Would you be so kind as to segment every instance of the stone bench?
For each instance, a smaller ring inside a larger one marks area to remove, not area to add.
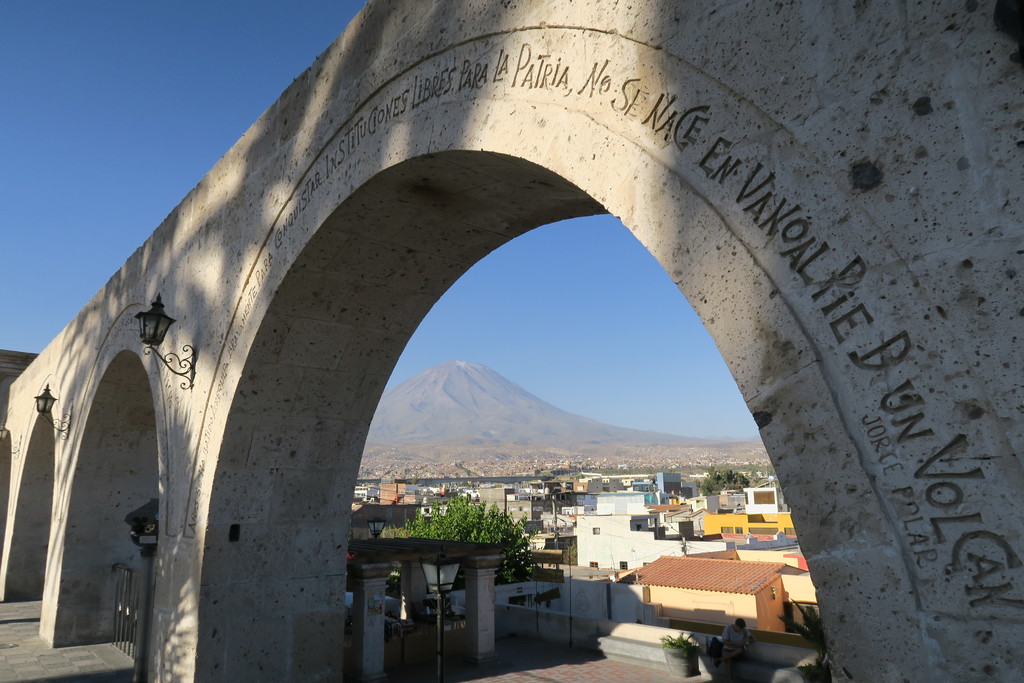
[[[614,628],[611,634],[597,637],[597,647],[607,658],[665,671],[669,670],[660,639],[663,635],[677,635],[679,630],[632,624],[623,624]],[[743,657],[733,661],[733,677],[736,682],[762,683],[767,680],[776,683],[803,683],[803,677],[795,666],[813,654],[809,650],[767,643],[755,643]],[[699,681],[725,680],[727,664],[723,663],[716,668],[707,654],[706,645],[711,636],[693,633],[691,635],[700,645],[699,659],[700,675],[684,680]]]

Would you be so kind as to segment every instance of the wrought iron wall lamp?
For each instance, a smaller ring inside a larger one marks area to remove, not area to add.
[[[52,424],[55,430],[61,434],[61,439],[65,441],[68,437],[70,422],[70,415],[66,414],[59,420],[53,419],[52,414],[52,409],[57,400],[52,394],[47,383],[42,394],[35,397],[35,401],[37,413],[47,418]]]
[[[162,356],[157,348],[162,342],[170,325],[176,321],[166,314],[159,293],[150,310],[136,314],[140,327],[140,338],[146,346],[143,354],[148,355],[152,352],[172,373],[186,379],[180,384],[181,388],[191,390],[194,384],[195,372],[195,349],[190,345],[184,345],[181,356],[172,352]]]

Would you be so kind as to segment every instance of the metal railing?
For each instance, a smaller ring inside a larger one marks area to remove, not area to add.
[[[141,571],[116,563],[112,568],[116,576],[114,610],[114,620],[113,645],[129,657],[134,658],[136,647],[136,633],[138,625],[138,617],[139,593],[142,580]]]

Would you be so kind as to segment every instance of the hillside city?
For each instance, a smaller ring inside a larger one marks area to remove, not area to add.
[[[368,448],[364,453],[359,472],[360,479],[378,479],[385,481],[416,478],[501,477],[523,477],[547,474],[556,475],[582,471],[652,473],[660,471],[673,471],[697,474],[710,466],[749,468],[768,467],[770,460],[761,442],[735,442],[685,446],[672,445],[620,446],[609,447],[589,455],[567,449],[524,450],[519,452],[512,445],[494,453],[476,453],[469,449],[436,445],[415,447],[409,446],[380,446]]]
[[[603,472],[588,471],[581,461],[547,462],[518,461],[518,469],[537,464],[534,472],[522,473],[510,462],[507,477],[469,476],[469,462],[453,463],[457,475],[363,480],[356,485],[351,530],[356,555],[405,539],[413,543],[437,520],[439,529],[465,527],[457,518],[446,522],[448,514],[466,514],[465,503],[482,508],[475,519],[482,520],[487,509],[510,521],[533,549],[528,570],[506,585],[495,585],[494,610],[497,630],[515,629],[516,618],[543,610],[549,620],[595,618],[633,626],[645,638],[672,628],[715,635],[737,618],[744,619],[758,639],[781,647],[761,647],[758,656],[736,665],[748,680],[764,680],[798,664],[811,681],[828,671],[815,591],[790,510],[770,465],[743,463],[733,467],[674,465],[675,471],[631,472],[616,465]],[[389,593],[395,606],[387,623],[394,638],[406,638],[424,614],[419,604],[408,604],[404,582]],[[620,642],[614,635],[600,639],[605,656],[632,660],[646,645],[628,638]],[[452,619],[468,618],[464,591],[452,591]],[[518,554],[507,534],[500,540],[508,563]],[[464,535],[447,536],[443,533],[429,537],[465,541]],[[473,531],[477,543],[488,538]],[[422,470],[435,476],[440,468]],[[705,668],[718,666],[709,659]]]

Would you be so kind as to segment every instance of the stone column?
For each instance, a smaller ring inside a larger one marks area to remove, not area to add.
[[[392,567],[392,563],[374,563],[359,565],[349,565],[350,579],[353,595],[352,608],[352,645],[353,669],[355,673],[355,680],[365,683],[373,683],[386,680],[384,672],[384,599],[386,582]]]
[[[403,560],[401,564],[401,619],[412,619],[422,613],[422,602],[427,594],[427,587],[419,561],[413,560]]]
[[[462,564],[466,581],[465,602],[467,625],[466,660],[477,664],[496,659],[494,619],[494,578],[503,556],[499,555],[466,557]]]

